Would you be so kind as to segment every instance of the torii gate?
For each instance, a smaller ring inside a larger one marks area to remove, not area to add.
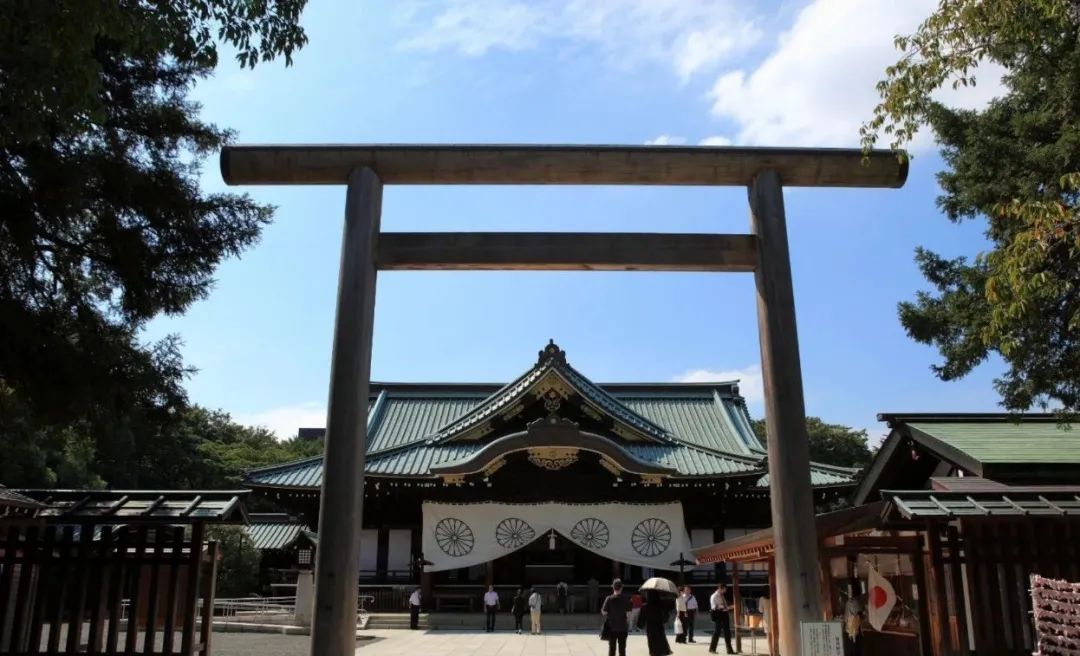
[[[785,656],[800,656],[800,621],[821,621],[818,545],[814,526],[805,414],[782,186],[901,188],[908,174],[905,153],[843,149],[804,149],[691,147],[494,145],[264,145],[224,147],[220,169],[227,184],[345,184],[347,190],[330,385],[316,572],[316,599],[311,646],[312,656],[348,656],[354,652],[367,408],[377,270],[584,270],[754,272],[767,423],[771,511],[776,540],[776,578],[780,649]],[[561,185],[746,185],[749,195],[752,234],[522,233],[386,233],[380,231],[382,184]]]

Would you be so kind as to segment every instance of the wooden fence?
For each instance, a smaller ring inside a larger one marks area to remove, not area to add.
[[[963,519],[960,528],[931,522],[927,529],[928,591],[932,653],[944,656],[968,654],[972,646],[979,655],[1028,656],[1036,649],[1031,598],[1027,584],[1032,574],[1080,581],[1080,523],[1072,520],[1043,517],[1020,520]]]
[[[0,525],[0,656],[22,656],[28,654],[121,654],[209,656],[218,544],[204,544],[204,525],[197,523],[187,526],[112,526]],[[201,609],[201,627],[195,621]]]

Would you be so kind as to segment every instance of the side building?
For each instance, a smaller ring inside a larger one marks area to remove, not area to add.
[[[694,568],[690,550],[770,525],[766,452],[753,431],[737,383],[595,384],[570,365],[560,348],[552,342],[541,351],[535,365],[509,384],[372,383],[369,405],[361,550],[361,584],[416,583],[422,568],[425,587],[445,590],[462,586],[566,583],[576,586],[618,577],[637,582],[657,571],[678,572],[681,560],[688,581],[705,584],[725,576],[722,565]],[[317,523],[323,467],[321,456],[247,472],[246,485],[304,519],[312,529]],[[851,495],[857,471],[815,463],[812,468],[815,502],[823,506]]]

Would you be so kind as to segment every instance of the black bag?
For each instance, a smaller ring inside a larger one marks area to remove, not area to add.
[[[611,634],[608,622],[605,617],[601,628],[600,635],[601,640],[608,641],[611,639]]]

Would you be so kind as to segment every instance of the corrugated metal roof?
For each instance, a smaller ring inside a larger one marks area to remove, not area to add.
[[[1043,463],[1066,464],[1080,464],[1080,431],[1062,429],[1055,421],[1026,421],[1019,423],[1004,419],[996,422],[983,421],[977,422],[914,422],[907,425],[966,453],[978,462],[998,464],[1038,464]]]
[[[306,525],[288,518],[284,521],[259,521],[258,516],[253,516],[252,521],[246,528],[248,534],[257,549],[264,550],[277,550],[282,549],[291,544],[302,531],[307,530]]]

